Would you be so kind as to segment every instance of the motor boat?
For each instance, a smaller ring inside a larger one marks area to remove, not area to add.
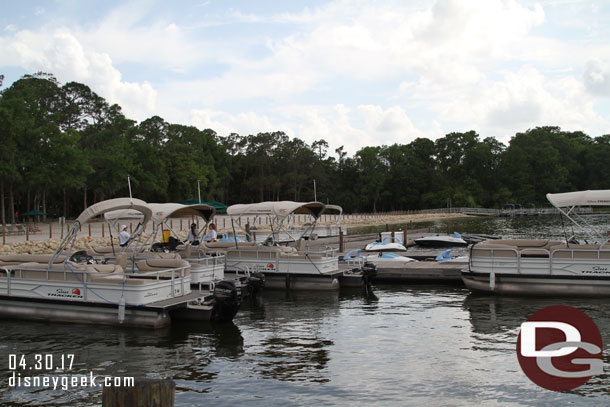
[[[368,262],[373,264],[378,267],[393,267],[397,268],[405,265],[405,264],[417,261],[417,260],[406,256],[402,256],[395,253],[387,252],[380,252],[373,254],[367,254],[363,255],[361,249],[355,249],[350,251],[343,256],[343,260],[351,264],[354,262]]]
[[[72,253],[79,229],[90,220],[107,212],[126,209],[139,211],[143,217],[136,230],[140,229],[152,218],[152,211],[144,201],[131,198],[118,198],[97,203],[85,209],[75,221],[53,255],[38,255],[20,254],[0,256],[0,316],[5,318],[159,328],[180,320],[228,321],[233,318],[239,307],[236,288],[229,282],[217,284],[213,293],[191,292],[190,263],[177,259],[138,259],[132,255],[130,263],[125,254],[112,258],[111,262],[99,261],[84,251]]]
[[[429,247],[464,247],[468,245],[468,244],[462,237],[459,233],[456,232],[452,235],[433,235],[420,238],[413,240],[418,246]]]
[[[469,258],[467,255],[452,255],[451,253],[451,249],[448,249],[443,251],[436,256],[434,260],[438,262],[453,263],[467,263]]]
[[[503,239],[478,243],[471,247],[468,268],[462,272],[462,279],[466,286],[473,291],[496,294],[519,295],[562,296],[610,296],[610,236],[607,231],[591,225],[587,221],[576,209],[581,206],[610,206],[610,190],[591,190],[552,194],[547,194],[547,200],[572,224],[579,229],[584,243],[577,242],[575,235],[567,235],[565,241],[535,239]]]
[[[403,244],[402,240],[397,237],[388,237],[390,238],[385,238],[380,241],[375,241],[370,243],[365,246],[365,251],[370,252],[395,252],[406,251],[407,249]]]
[[[285,223],[292,215],[310,215],[314,220],[311,229],[315,227],[316,221],[324,211],[325,205],[319,202],[276,201],[234,205],[227,207],[227,213],[230,217],[233,228],[242,223],[237,220],[245,216],[253,217],[255,222],[260,217],[266,217],[271,230],[265,240],[265,244],[240,245],[239,242],[228,242],[225,273],[238,272],[242,270],[263,273],[265,277],[265,287],[270,288],[301,290],[325,290],[330,291],[339,290],[341,285],[353,285],[358,284],[368,286],[369,269],[347,275],[340,271],[335,249],[331,247],[323,247],[315,251],[308,247],[308,239],[299,238],[295,247],[279,244],[278,239],[285,231]],[[255,239],[247,238],[251,243]]]

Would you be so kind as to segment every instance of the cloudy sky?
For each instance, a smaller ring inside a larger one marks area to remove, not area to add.
[[[557,125],[566,130],[581,130],[594,137],[610,132],[610,0],[454,0],[352,1],[290,0],[232,1],[224,0],[136,1],[27,0],[3,2],[0,13],[0,73],[5,75],[3,89],[27,73],[52,72],[62,84],[71,80],[84,83],[112,103],[119,103],[127,117],[140,121],[157,114],[169,122],[213,129],[222,136],[235,132],[243,135],[280,130],[309,143],[323,138],[330,143],[331,151],[342,145],[352,154],[362,146],[407,143],[418,137],[439,138],[450,132],[474,130],[484,137],[493,136],[505,143],[517,132],[544,125]]]

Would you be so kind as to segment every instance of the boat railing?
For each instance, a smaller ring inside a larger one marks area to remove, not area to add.
[[[89,269],[71,269],[79,265],[68,265],[66,269],[58,270],[46,268],[19,268],[19,266],[9,268],[0,266],[0,270],[4,272],[0,274],[1,279],[6,272],[7,284],[7,295],[11,296],[11,281],[14,280],[24,281],[33,280],[54,282],[63,281],[73,283],[80,283],[87,289],[89,284],[110,284],[112,282],[100,280],[96,281],[92,280],[93,277],[117,277],[129,280],[133,279],[154,281],[156,285],[161,281],[168,281],[171,285],[172,297],[175,297],[176,279],[180,279],[181,292],[185,293],[185,276],[187,267],[181,267],[133,273],[127,273],[123,271],[100,271]],[[40,273],[44,273],[44,277],[24,277],[25,272]],[[90,290],[85,290],[83,297],[87,301],[87,292]],[[70,280],[68,276],[74,276],[75,279]],[[111,285],[117,285],[118,279]]]
[[[589,247],[571,247],[553,248],[550,250],[543,248],[524,248],[520,249],[514,248],[483,247],[472,251],[485,251],[486,255],[471,253],[469,261],[470,269],[481,267],[488,268],[490,276],[490,286],[493,291],[495,284],[496,274],[509,271],[512,274],[523,274],[524,261],[528,261],[527,266],[528,270],[537,265],[530,261],[535,258],[540,260],[537,264],[538,270],[545,270],[548,275],[554,275],[554,264],[577,261],[597,261],[610,259],[610,249]],[[610,274],[605,268],[599,270],[583,271],[583,273],[600,274]]]
[[[318,247],[314,249],[309,249],[305,252],[306,254],[319,255],[323,257],[336,257],[337,249],[333,247],[329,246],[326,246],[322,247]]]

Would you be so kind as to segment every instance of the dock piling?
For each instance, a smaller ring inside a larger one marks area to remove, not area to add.
[[[102,407],[173,407],[176,387],[174,380],[170,379],[140,379],[135,381],[134,386],[127,387],[113,386],[104,386],[102,396]]]

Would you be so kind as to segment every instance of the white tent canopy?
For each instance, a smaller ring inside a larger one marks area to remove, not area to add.
[[[557,208],[577,206],[610,206],[610,190],[589,190],[585,191],[578,191],[565,193],[547,194],[547,199],[553,206]]]
[[[301,214],[310,215],[317,219],[324,210],[325,205],[319,202],[305,202],[283,201],[271,201],[252,204],[238,204],[227,207],[227,214],[232,217],[247,216],[247,215],[258,216],[262,215],[276,217],[279,221],[292,214]]]

